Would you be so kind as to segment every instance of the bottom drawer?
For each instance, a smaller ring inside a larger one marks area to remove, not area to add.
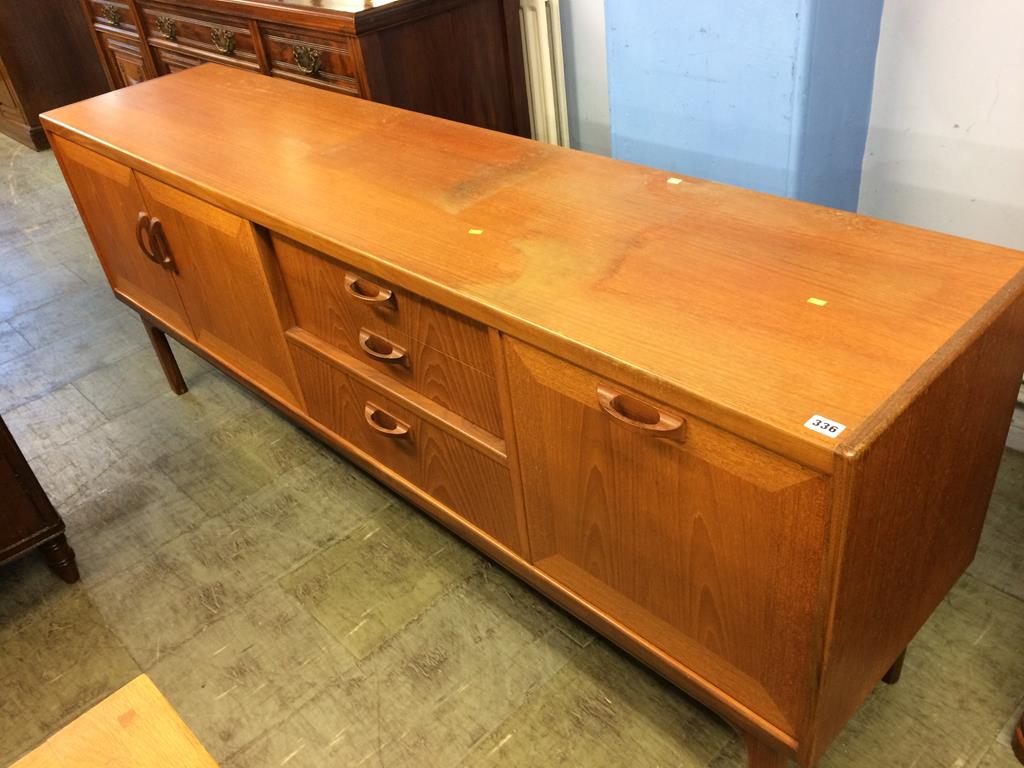
[[[407,481],[466,521],[517,552],[523,551],[513,499],[509,469],[440,428],[429,423],[303,348],[293,344],[291,350],[309,416],[330,431]]]

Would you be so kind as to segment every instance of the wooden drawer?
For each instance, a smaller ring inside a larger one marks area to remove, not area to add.
[[[532,555],[536,566],[789,734],[795,733],[806,713],[806,692],[813,683],[813,632],[824,549],[829,479],[692,417],[653,401],[532,347],[513,341],[506,341],[507,360]]]
[[[419,489],[466,521],[515,550],[521,551],[509,469],[437,426],[426,421],[359,380],[331,365],[316,355],[293,344],[292,353],[309,416],[335,434]]]
[[[342,263],[274,234],[273,243],[298,327],[352,357],[357,358],[493,434],[503,435],[494,370],[494,353],[485,327],[414,295],[362,276]],[[387,296],[386,302],[373,300]]]
[[[217,61],[234,60],[244,67],[256,70],[259,68],[254,39],[247,24],[242,20],[189,10],[186,15],[175,9],[148,4],[141,7],[142,21],[144,34],[153,46],[199,57],[205,61]]]
[[[100,29],[114,29],[121,32],[136,35],[138,31],[135,22],[134,16],[128,4],[122,0],[90,0],[94,25]]]
[[[215,62],[253,71],[258,71],[258,64],[244,59],[227,59],[222,56],[183,47],[168,47],[153,45],[152,51],[158,74],[162,75],[171,74],[200,65],[207,62]]]
[[[317,85],[353,95],[360,95],[361,91],[355,62],[352,50],[352,38],[344,35],[321,37],[303,30],[267,25],[261,25],[264,44],[272,75]]]

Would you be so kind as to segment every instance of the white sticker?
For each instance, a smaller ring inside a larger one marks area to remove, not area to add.
[[[803,425],[807,428],[831,438],[835,438],[845,430],[847,426],[819,415],[814,415]]]

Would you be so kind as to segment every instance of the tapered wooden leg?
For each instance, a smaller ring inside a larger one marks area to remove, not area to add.
[[[887,685],[893,685],[899,682],[901,675],[906,654],[906,650],[904,650],[885,674],[882,679]]]
[[[38,546],[38,550],[42,555],[51,569],[63,580],[68,583],[73,583],[79,580],[79,573],[74,552],[67,540],[66,535],[62,534]]]
[[[747,755],[747,768],[787,768],[789,761],[787,756],[762,742],[757,737],[742,733]]]
[[[178,396],[184,394],[189,390],[179,368],[164,332],[144,319],[143,323],[155,352],[171,388]]]

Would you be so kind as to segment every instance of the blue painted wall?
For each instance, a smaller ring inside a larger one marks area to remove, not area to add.
[[[856,208],[883,0],[685,0],[606,0],[606,16],[612,156],[670,170],[852,210]]]

